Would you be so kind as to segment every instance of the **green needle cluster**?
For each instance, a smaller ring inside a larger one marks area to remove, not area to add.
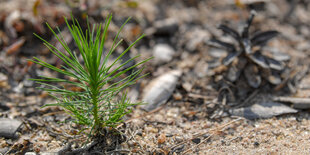
[[[126,64],[139,57],[139,55],[132,58],[123,63],[122,58],[136,42],[142,39],[143,35],[134,42],[115,59],[111,65],[107,64],[109,58],[116,48],[121,44],[122,40],[118,39],[120,32],[129,19],[121,26],[117,34],[109,51],[104,49],[105,40],[107,36],[108,28],[112,18],[111,13],[106,19],[105,24],[93,25],[91,30],[88,22],[88,29],[83,31],[77,20],[72,17],[72,24],[65,18],[66,23],[81,56],[84,60],[80,62],[76,53],[70,49],[59,29],[57,27],[58,34],[47,24],[48,27],[66,51],[60,51],[54,46],[39,36],[34,34],[43,41],[45,46],[55,55],[62,60],[64,65],[59,68],[36,57],[31,61],[71,78],[57,78],[42,76],[38,79],[32,79],[43,85],[42,89],[46,91],[58,101],[54,104],[48,104],[44,106],[60,106],[72,116],[74,122],[81,125],[85,125],[86,129],[91,129],[91,135],[95,134],[106,127],[115,127],[121,122],[123,116],[130,112],[131,107],[139,103],[131,103],[127,98],[126,93],[121,92],[124,88],[135,83],[139,79],[144,76],[139,76],[143,68],[132,71],[133,69],[150,60],[150,58],[137,63],[131,67],[123,69]],[[58,84],[68,85],[80,88],[81,91],[73,91]],[[133,72],[129,75],[124,74],[129,71]],[[52,84],[57,82],[57,86]]]

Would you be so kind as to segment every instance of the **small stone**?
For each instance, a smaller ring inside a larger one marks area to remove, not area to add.
[[[165,143],[166,139],[166,134],[163,133],[159,135],[157,141],[158,139],[158,144],[162,144]]]
[[[175,52],[173,48],[170,45],[166,44],[158,44],[156,45],[155,45],[153,53],[154,59],[157,65],[158,64],[166,63],[170,61],[171,61]]]
[[[257,147],[261,144],[259,142],[255,141],[254,144],[255,147]]]
[[[128,146],[131,147],[132,147],[136,144],[134,142],[130,140],[129,142],[128,140]]]
[[[201,140],[200,138],[195,138],[191,140],[193,141],[192,142],[196,143],[194,144],[198,144],[202,141]]]
[[[150,127],[146,127],[145,130],[146,132],[157,133],[158,133],[158,129],[156,128]]]
[[[2,102],[0,102],[0,111],[6,111],[10,109],[10,107],[9,107]]]
[[[144,89],[143,92],[143,98],[142,100],[147,104],[142,106],[143,109],[147,111],[149,111],[153,110],[157,108],[161,105],[167,102],[167,101],[171,96],[173,92],[174,91],[179,78],[181,76],[182,72],[178,70],[174,70],[164,74],[151,81]]]
[[[17,120],[5,118],[0,118],[0,135],[1,137],[10,138],[15,138],[16,136],[15,134],[18,129],[19,129],[22,124],[23,123]]]
[[[177,94],[173,94],[173,98],[177,101],[183,100],[181,99],[183,98],[182,95],[179,93],[175,93]]]
[[[209,71],[208,63],[203,60],[201,60],[197,62],[194,69],[194,73],[200,78],[202,78],[206,76],[206,74],[207,76]]]
[[[170,133],[169,133],[165,135],[167,136],[165,137],[172,137],[174,135]]]
[[[179,136],[175,136],[175,141],[178,143],[183,141],[183,138]]]
[[[174,18],[168,18],[163,20],[157,21],[154,23],[155,30],[155,34],[153,35],[171,35],[178,31],[179,25],[178,26],[178,21]]]
[[[142,132],[140,128],[137,132],[137,135],[142,136]]]
[[[185,35],[188,40],[187,39],[185,47],[189,52],[193,52],[200,49],[200,48],[203,47],[204,42],[205,44],[205,39],[209,37],[209,33],[206,30],[198,28],[195,28],[191,30],[186,33]]]
[[[182,87],[188,92],[190,92],[193,86],[191,83],[187,82],[183,83],[182,82]]]
[[[10,87],[8,83],[8,77],[4,74],[0,72],[0,88],[7,88],[8,89]]]
[[[0,72],[0,82],[5,81],[9,80],[8,79],[7,75],[4,74]]]

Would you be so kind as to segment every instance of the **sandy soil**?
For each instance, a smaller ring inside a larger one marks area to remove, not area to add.
[[[144,72],[151,74],[140,81],[139,85],[128,89],[130,96],[133,100],[141,100],[144,90],[150,81],[172,70],[181,70],[182,74],[175,83],[176,87],[172,91],[172,95],[168,97],[166,103],[149,112],[142,110],[141,106],[137,106],[132,113],[125,117],[125,123],[116,128],[127,137],[125,142],[118,146],[116,150],[106,153],[110,154],[240,154],[310,154],[309,109],[298,110],[296,114],[285,114],[266,119],[247,120],[241,117],[232,116],[226,112],[229,108],[217,102],[218,92],[214,78],[214,70],[209,70],[208,66],[220,61],[209,55],[221,56],[224,54],[215,52],[205,43],[212,37],[221,37],[222,33],[216,29],[217,24],[226,23],[236,29],[240,29],[249,15],[250,9],[254,9],[258,12],[253,23],[253,29],[268,30],[277,30],[282,34],[267,45],[289,55],[288,67],[294,69],[301,77],[294,93],[284,95],[304,98],[309,98],[310,78],[308,72],[310,48],[309,43],[310,30],[309,1],[305,0],[290,4],[285,1],[278,0],[266,1],[262,0],[238,1],[227,0],[219,1],[212,0],[208,1],[191,0],[187,1],[167,1],[155,0],[135,1],[131,3],[123,1],[106,1],[98,3],[90,1],[88,7],[83,2],[68,4],[57,0],[49,2],[42,1],[36,6],[38,1],[33,1],[22,7],[20,0],[0,1],[0,117],[20,120],[23,124],[19,131],[17,139],[0,138],[0,152],[11,154],[23,154],[27,152],[45,153],[57,152],[70,144],[74,148],[78,148],[87,138],[85,134],[77,134],[82,127],[75,124],[64,124],[59,122],[70,120],[69,116],[57,107],[40,108],[43,104],[55,102],[47,94],[36,89],[34,83],[28,82],[27,78],[36,77],[36,73],[57,76],[48,70],[27,63],[27,58],[37,56],[55,64],[61,65],[41,44],[39,40],[33,37],[32,32],[44,35],[52,42],[56,44],[51,35],[43,25],[46,20],[52,25],[63,24],[62,16],[69,16],[71,10],[82,18],[85,12],[90,16],[91,22],[100,22],[108,12],[113,12],[114,16],[111,28],[112,34],[128,16],[133,16],[133,21],[129,23],[122,35],[128,42],[132,42],[141,33],[145,33],[146,37],[132,50],[132,54],[141,53],[141,59],[154,55],[154,48],[159,44],[168,44],[174,53],[171,58],[153,59],[147,66]],[[268,95],[283,95],[281,91],[272,93]],[[86,6],[88,11],[83,10]],[[292,107],[290,103],[285,104]]]

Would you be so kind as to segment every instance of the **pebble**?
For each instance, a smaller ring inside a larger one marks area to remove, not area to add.
[[[2,102],[0,102],[0,111],[5,111],[10,110],[10,107],[9,107]]]
[[[188,41],[186,43],[185,47],[189,52],[193,52],[199,49],[199,47],[203,45],[207,37],[208,38],[209,38],[209,34],[206,30],[198,28],[196,28],[192,30],[187,33],[186,34],[186,35],[188,39]]]
[[[174,137],[176,142],[178,143],[183,141],[183,138],[179,136],[176,136]]]
[[[173,57],[173,56],[175,53],[174,49],[169,45],[167,44],[158,44],[156,45],[155,45],[153,53],[155,63],[158,64],[166,63],[171,61]]]
[[[7,75],[4,74],[0,72],[0,82],[5,81],[9,80],[8,79]]]
[[[142,136],[142,132],[141,129],[139,129],[136,134],[140,136]]]
[[[260,143],[256,141],[255,143],[254,141],[254,146],[257,147],[261,144]]]
[[[206,63],[205,60],[201,60],[197,62],[196,65],[194,69],[194,73],[200,78],[202,78],[206,76],[207,74],[208,76],[209,68],[207,61]],[[182,83],[183,89],[184,87]],[[191,87],[190,88],[191,90]]]
[[[158,129],[157,128],[149,127],[145,127],[145,131],[148,132],[154,133],[158,133]]]
[[[167,134],[163,133],[159,135],[157,140],[158,142],[158,144],[162,144],[165,143],[166,139],[166,135]]]
[[[193,86],[192,84],[188,82],[184,82],[183,84],[182,82],[182,87],[188,92],[190,92]]]
[[[147,111],[150,111],[155,109],[161,105],[167,102],[170,97],[175,89],[177,83],[180,76],[181,76],[182,72],[178,70],[174,70],[160,76],[153,80],[144,88],[143,92],[143,96],[142,100],[148,104],[143,105],[142,108]]]
[[[173,137],[173,134],[169,133],[165,135],[167,136],[165,137]]]
[[[8,77],[4,74],[0,72],[0,88],[7,88],[8,90],[9,86],[8,81]]]
[[[129,142],[128,140],[128,146],[132,147],[136,144],[134,142],[130,140]]]
[[[192,139],[192,142],[196,143],[194,144],[199,144],[201,140],[200,138],[196,138]]]
[[[178,26],[178,21],[174,18],[167,18],[167,19],[156,21],[154,24],[155,30],[155,34],[160,35],[168,35],[166,34],[170,35],[173,34],[178,31],[179,25]]]
[[[0,118],[0,137],[11,138],[15,138],[16,136],[16,132],[20,127],[22,124],[22,122],[18,121],[19,120],[4,118]]]
[[[178,93],[177,93],[173,95],[173,98],[177,101],[178,101],[182,100],[183,96],[182,98],[182,94]]]

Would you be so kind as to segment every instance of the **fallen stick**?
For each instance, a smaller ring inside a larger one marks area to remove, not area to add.
[[[310,98],[306,98],[294,97],[275,97],[274,96],[273,101],[284,102],[292,103],[294,104],[299,103],[310,104]]]
[[[293,108],[300,109],[310,109],[310,98],[306,98],[294,97],[274,97],[273,100],[274,101],[282,102],[291,103],[293,104]]]

